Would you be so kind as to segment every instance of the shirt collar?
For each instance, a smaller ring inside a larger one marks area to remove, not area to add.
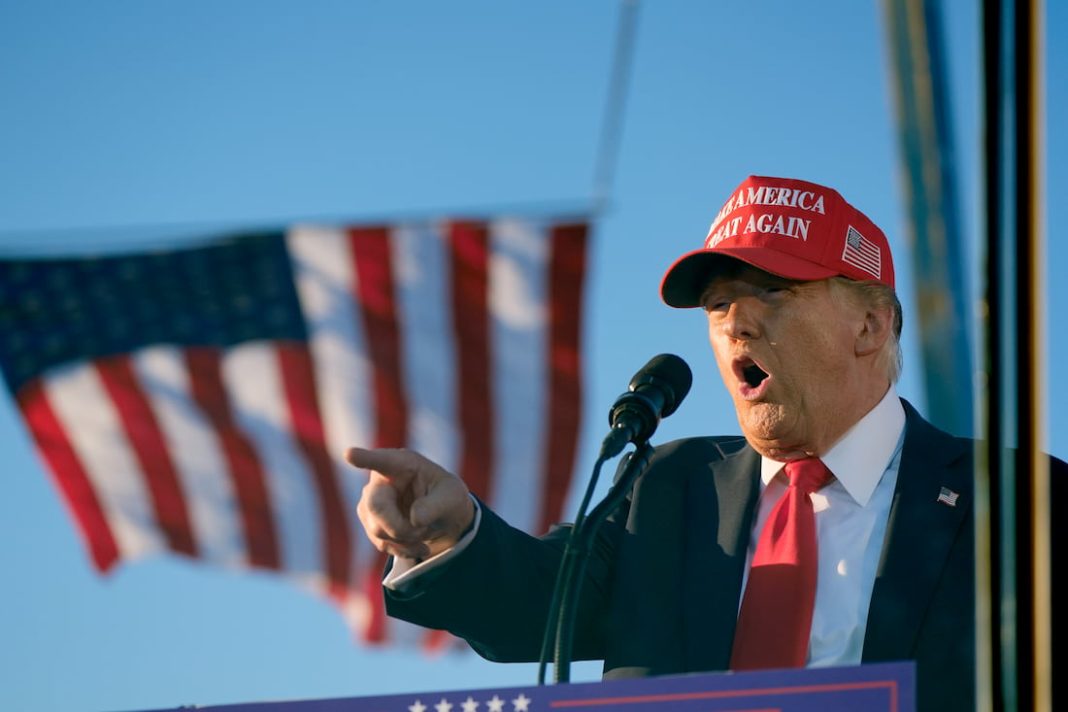
[[[866,506],[897,449],[905,424],[905,413],[892,383],[887,392],[879,403],[847,431],[821,458],[824,463],[853,499],[862,506]],[[784,463],[761,456],[761,477],[765,487],[782,470]]]

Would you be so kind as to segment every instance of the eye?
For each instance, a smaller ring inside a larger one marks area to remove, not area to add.
[[[780,299],[790,294],[792,290],[789,286],[781,285],[770,285],[762,289],[762,294],[765,299]]]
[[[720,297],[712,297],[704,300],[703,308],[709,313],[723,311],[729,308],[731,302],[728,299]]]

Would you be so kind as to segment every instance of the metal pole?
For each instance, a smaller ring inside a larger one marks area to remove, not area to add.
[[[910,220],[910,246],[922,358],[927,417],[939,427],[957,435],[972,435],[975,425],[972,398],[961,397],[972,392],[974,377],[971,335],[974,327],[969,309],[964,250],[960,225],[950,99],[945,87],[947,83],[941,27],[940,4],[931,0],[884,0],[888,44],[893,68],[900,160]]]
[[[1042,369],[1042,275],[1041,271],[1039,125],[1039,13],[1037,0],[985,0],[984,9],[986,248],[986,363],[985,445],[981,447],[977,508],[979,611],[989,613],[989,620],[979,619],[979,709],[1029,710],[1051,708],[1049,477],[1047,461],[1040,451],[1044,418],[1040,384]]]

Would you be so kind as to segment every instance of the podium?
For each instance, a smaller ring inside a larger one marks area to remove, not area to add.
[[[915,664],[909,661],[848,667],[730,673],[712,673],[614,680],[599,682],[488,689],[417,692],[394,695],[277,702],[261,702],[199,707],[195,709],[211,712],[650,712],[824,712],[840,710],[852,712],[915,712]]]

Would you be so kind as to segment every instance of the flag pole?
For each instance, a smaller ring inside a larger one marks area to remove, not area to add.
[[[615,42],[608,93],[606,99],[595,165],[593,184],[593,213],[598,214],[605,210],[610,199],[621,144],[623,120],[636,37],[638,16],[638,0],[621,0],[620,13]]]
[[[981,587],[979,612],[990,616],[979,620],[978,710],[1051,709],[1052,680],[1049,470],[1041,448],[1044,439],[1043,288],[1041,210],[1041,4],[1035,0],[985,0],[983,10],[985,97],[986,301],[986,373],[984,414],[985,445],[980,448],[977,488],[977,544],[977,581]]]
[[[884,4],[898,124],[899,161],[902,166],[909,218],[910,252],[914,276],[914,295],[921,308],[917,310],[922,356],[924,391],[929,420],[941,428],[959,436],[971,435],[974,430],[973,400],[962,396],[972,393],[974,376],[971,347],[973,328],[969,308],[964,249],[957,195],[958,184],[944,49],[940,4],[931,0],[886,0]]]

